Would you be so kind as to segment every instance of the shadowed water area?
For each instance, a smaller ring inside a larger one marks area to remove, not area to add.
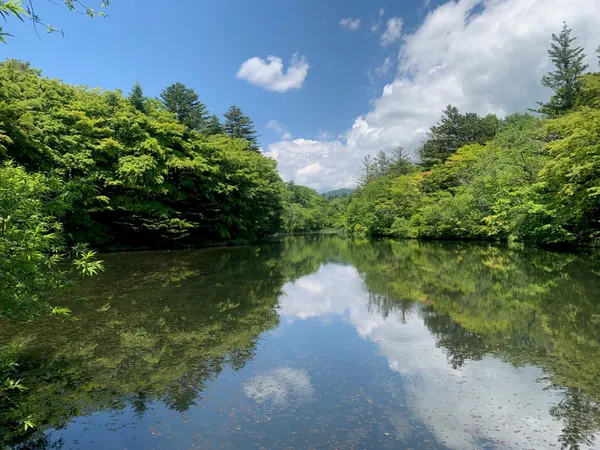
[[[80,286],[67,304],[73,311],[71,319],[51,318],[20,326],[2,324],[0,334],[1,353],[17,357],[13,375],[28,389],[0,399],[0,448],[163,449],[213,448],[496,449],[600,448],[600,262],[597,256],[530,249],[513,250],[482,244],[427,242],[354,241],[332,236],[307,236],[244,247],[162,252],[140,252],[104,255],[106,272]],[[31,417],[37,428],[24,431],[22,417]]]

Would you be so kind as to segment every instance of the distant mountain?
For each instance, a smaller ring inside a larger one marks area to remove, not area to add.
[[[335,190],[329,191],[322,194],[326,199],[328,199],[338,197],[347,197],[356,189],[350,188],[341,188]]]

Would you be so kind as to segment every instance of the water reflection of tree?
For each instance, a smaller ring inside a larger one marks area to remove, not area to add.
[[[600,429],[600,404],[579,388],[568,387],[560,389],[564,392],[564,397],[557,406],[552,407],[550,412],[553,417],[557,419],[561,419],[565,424],[560,440],[562,447],[569,449],[578,450],[581,444],[592,446],[595,441],[593,434]]]
[[[565,449],[591,443],[592,435],[600,429],[600,385],[600,305],[596,294],[600,291],[600,262],[592,256],[530,250],[509,250],[487,245],[450,243],[388,242],[355,241],[336,237],[306,236],[254,247],[163,253],[110,255],[107,259],[108,274],[83,286],[79,294],[90,299],[88,303],[72,303],[76,321],[49,320],[11,330],[0,329],[1,342],[27,340],[19,352],[19,374],[30,389],[19,396],[20,416],[34,414],[41,428],[61,426],[73,417],[105,408],[117,409],[132,406],[138,415],[143,415],[149,402],[160,400],[176,411],[184,411],[200,400],[206,384],[226,368],[240,369],[253,358],[259,334],[279,324],[276,311],[283,284],[316,272],[322,264],[330,262],[355,266],[369,292],[369,309],[385,317],[393,314],[402,321],[416,308],[455,369],[491,354],[516,366],[535,365],[545,370],[550,385],[563,393],[563,400],[552,409],[550,414],[566,423],[560,441]],[[0,445],[24,441],[22,426],[5,412],[0,421]]]
[[[565,424],[561,440],[563,448],[578,448],[583,444],[591,445],[592,435],[600,430],[600,388],[596,380],[600,377],[600,306],[596,293],[600,292],[599,261],[592,256],[530,250],[515,251],[486,245],[475,245],[432,243],[381,243],[394,258],[383,257],[376,261],[354,260],[371,294],[370,298],[386,315],[394,310],[394,298],[399,312],[405,311],[407,294],[420,305],[424,322],[437,339],[437,346],[444,350],[452,367],[457,369],[470,360],[479,360],[488,355],[496,356],[516,366],[535,365],[546,371],[549,384],[563,393],[563,399],[550,413]]]
[[[455,369],[462,367],[467,361],[474,360],[480,360],[488,354],[489,350],[486,342],[483,337],[476,333],[469,331],[453,320],[447,314],[440,314],[435,310],[433,306],[427,306],[422,312],[425,325],[435,336],[437,340],[437,347],[445,349],[449,364]]]
[[[437,339],[437,346],[445,351],[450,365],[457,370],[470,360],[480,360],[489,354],[516,366],[535,365],[545,370],[550,387],[561,391],[564,399],[550,410],[553,417],[563,420],[565,425],[560,441],[564,449],[577,449],[581,445],[592,445],[593,434],[600,430],[600,342],[600,261],[593,255],[553,252],[532,249],[514,250],[488,245],[412,241],[402,242],[381,241],[374,243],[336,238],[306,237],[289,241],[284,245],[283,262],[290,253],[295,261],[303,261],[303,267],[317,270],[321,263],[332,262],[352,265],[357,268],[369,292],[369,310],[385,317],[396,315],[403,323],[406,315],[418,305],[425,324]]]
[[[108,274],[82,286],[77,294],[89,300],[85,302],[73,300],[72,305],[74,320],[49,319],[0,332],[2,343],[20,343],[16,357],[19,365],[13,369],[12,378],[21,378],[28,390],[11,393],[10,404],[0,401],[0,447],[17,444],[25,448],[48,448],[52,443],[39,434],[47,428],[63,426],[74,417],[103,409],[122,409],[131,405],[138,416],[143,416],[149,402],[160,400],[175,411],[184,411],[200,400],[207,383],[226,368],[241,370],[254,355],[259,334],[278,325],[277,307],[282,285],[287,281],[276,261],[281,253],[279,246],[268,246],[196,251],[106,255]],[[21,419],[31,415],[38,429],[24,431]]]

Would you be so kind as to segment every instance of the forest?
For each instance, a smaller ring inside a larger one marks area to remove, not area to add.
[[[358,180],[358,189],[350,198],[341,221],[348,232],[370,236],[390,236],[400,238],[491,240],[509,242],[526,242],[540,245],[559,244],[598,245],[600,234],[600,73],[586,73],[584,49],[575,46],[571,31],[565,24],[561,32],[553,37],[549,54],[556,68],[542,78],[542,84],[555,92],[548,102],[538,102],[537,108],[527,112],[510,114],[502,119],[492,115],[482,117],[473,113],[461,113],[456,107],[448,106],[443,112],[440,122],[431,128],[417,151],[418,160],[409,159],[400,147],[391,156],[381,152],[375,158],[367,157]]]
[[[373,306],[385,314],[402,312],[414,303],[424,304],[424,316],[431,331],[437,333],[453,367],[494,353],[515,365],[542,364],[553,385],[568,392],[567,400],[552,413],[567,419],[564,441],[583,442],[599,427],[597,365],[585,366],[582,361],[598,362],[596,291],[572,293],[564,279],[581,277],[578,262],[595,274],[595,261],[567,254],[527,266],[515,248],[506,251],[485,247],[469,255],[448,243],[387,242],[375,251],[349,239],[333,239],[327,254],[302,254],[314,247],[289,243],[268,251],[242,246],[233,257],[240,273],[215,278],[211,297],[197,306],[208,314],[189,315],[198,322],[186,327],[178,320],[189,312],[168,310],[177,306],[149,301],[147,288],[169,290],[203,278],[195,260],[174,260],[160,268],[143,259],[120,271],[110,265],[116,257],[98,255],[107,250],[170,249],[221,243],[246,243],[278,233],[300,233],[331,229],[356,237],[391,237],[399,239],[479,240],[538,245],[570,244],[597,247],[600,241],[600,72],[588,72],[584,52],[566,25],[552,39],[549,55],[556,68],[540,80],[554,95],[531,109],[501,117],[461,111],[449,104],[413,155],[400,148],[365,158],[355,188],[322,193],[280,178],[275,161],[264,156],[252,119],[234,104],[221,117],[211,113],[193,88],[177,82],[165,87],[157,99],[146,95],[138,82],[125,91],[75,86],[43,76],[42,71],[16,59],[0,62],[0,321],[0,336],[7,342],[0,354],[0,433],[3,445],[13,445],[39,428],[60,427],[79,411],[122,407],[132,397],[141,415],[151,399],[164,399],[172,409],[184,412],[207,381],[228,365],[241,368],[252,356],[257,336],[277,325],[276,306],[282,285],[303,273],[313,273],[323,261],[336,260],[356,266],[373,294]],[[107,285],[92,302],[94,314],[67,296],[78,280],[106,270],[124,278],[117,291]],[[51,357],[35,360],[11,335],[11,325],[37,320],[28,345]],[[88,345],[70,350],[70,334],[75,328],[89,330]],[[543,293],[562,289],[565,298],[576,297],[573,303],[545,303]],[[232,266],[225,255],[209,261],[216,268]],[[516,276],[529,288],[525,292],[510,289]],[[468,349],[458,344],[460,333],[472,333]],[[0,16],[13,13],[10,2],[0,1]],[[407,273],[405,281],[389,280],[389,273]],[[576,420],[582,407],[588,413],[584,426]],[[590,309],[596,319],[591,324],[580,318]],[[64,333],[56,333],[56,320],[78,315],[60,324]],[[440,267],[439,253],[449,256],[447,266]],[[241,308],[225,299],[245,298]],[[132,390],[134,377],[145,389]],[[472,284],[473,275],[490,283]],[[267,272],[268,282],[253,283]],[[29,373],[26,387],[19,375]],[[8,35],[0,27],[0,43]],[[147,318],[134,314],[144,308]],[[199,359],[204,365],[190,370]],[[111,303],[115,295],[124,301]]]
[[[50,303],[53,294],[72,283],[75,271],[87,277],[103,269],[96,250],[195,246],[220,241],[250,241],[279,232],[309,232],[330,228],[361,236],[434,239],[464,239],[551,244],[597,245],[600,234],[600,72],[587,72],[584,53],[566,24],[558,35],[553,35],[549,55],[556,68],[540,80],[555,93],[529,112],[510,114],[503,118],[464,113],[449,105],[418,148],[415,158],[401,148],[366,158],[355,189],[322,194],[305,186],[282,182],[274,160],[263,156],[252,120],[238,106],[231,106],[222,118],[208,112],[195,90],[178,82],[164,88],[159,98],[147,97],[138,82],[126,93],[71,85],[46,77],[23,61],[9,60],[0,64],[0,218],[3,238],[0,242],[0,317],[26,317],[42,312],[69,313]],[[65,270],[59,261],[67,259],[73,262],[72,270]]]

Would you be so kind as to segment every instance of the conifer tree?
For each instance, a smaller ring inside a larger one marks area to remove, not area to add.
[[[543,76],[541,81],[543,85],[553,90],[554,94],[548,103],[537,102],[540,107],[537,112],[549,117],[557,117],[562,115],[571,109],[574,105],[578,94],[581,88],[581,83],[579,78],[589,66],[582,63],[586,56],[583,52],[583,47],[578,47],[572,48],[572,44],[576,37],[571,37],[572,29],[568,28],[566,23],[563,23],[563,27],[561,31],[558,35],[552,33],[552,38],[553,42],[548,53],[555,66],[555,70]]]
[[[144,112],[145,101],[146,99],[143,93],[143,90],[139,82],[136,82],[132,88],[129,94],[128,99],[131,104],[140,112]]]
[[[228,111],[224,115],[225,120],[223,126],[225,133],[231,137],[240,139],[244,139],[249,142],[249,149],[256,151],[258,151],[258,139],[252,120],[242,112],[240,108],[234,105],[230,107]]]
[[[208,117],[206,126],[205,130],[205,134],[209,136],[221,134],[224,134],[224,130],[222,125],[217,115],[213,113]]]
[[[493,115],[482,117],[474,113],[461,114],[456,107],[448,105],[444,111],[440,122],[431,128],[418,151],[420,161],[425,167],[429,168],[436,164],[442,163],[457,150],[466,144],[477,143],[483,144],[495,136],[500,124],[499,119]]]
[[[206,106],[200,101],[197,93],[191,88],[186,87],[183,83],[174,83],[163,90],[161,94],[161,98],[166,109],[175,115],[180,123],[192,130],[203,132],[207,124],[207,115]]]

